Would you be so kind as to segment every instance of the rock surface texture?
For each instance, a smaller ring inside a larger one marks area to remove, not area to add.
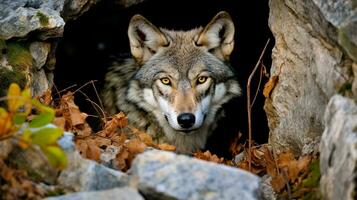
[[[265,110],[267,114],[270,131],[269,142],[279,151],[289,148],[297,154],[308,151],[312,145],[316,144],[315,140],[319,140],[324,128],[323,115],[326,106],[329,100],[334,94],[338,93],[355,98],[357,97],[356,58],[357,16],[356,3],[352,0],[343,0],[339,1],[327,0],[270,0],[269,4],[270,8],[269,25],[275,37],[275,45],[272,56],[273,60],[271,71],[272,76],[278,76],[278,80],[276,85],[265,104]]]
[[[320,187],[325,200],[337,199],[351,200],[356,198],[357,184],[356,179],[357,181],[357,106],[355,101],[339,95],[334,95],[327,106],[324,118],[326,126],[321,139],[320,152],[320,162],[321,174]]]
[[[53,79],[53,73],[55,62],[54,52],[56,47],[57,42],[56,38],[62,37],[65,25],[65,21],[76,18],[89,9],[97,0],[2,0],[0,3],[0,44],[2,51],[0,54],[0,70],[2,70],[2,74],[6,74],[4,70],[11,71],[25,77],[25,85],[31,86],[33,96],[38,96],[42,94],[47,90],[52,87]],[[16,82],[16,78],[12,80]]]
[[[250,173],[239,169],[195,159],[182,155],[178,155],[171,152],[152,150],[139,155],[135,159],[130,170],[130,185],[138,188],[141,193],[148,199],[183,199],[187,200],[200,199],[243,199],[248,200],[259,199],[260,178]]]
[[[121,188],[116,188],[108,190],[95,191],[87,192],[83,192],[73,193],[65,195],[55,197],[51,197],[45,199],[47,200],[109,200],[113,199],[118,200],[144,200],[144,199],[135,189],[127,187],[123,187]]]

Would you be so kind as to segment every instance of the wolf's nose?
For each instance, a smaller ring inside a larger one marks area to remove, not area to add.
[[[184,113],[180,114],[177,118],[178,124],[183,128],[190,128],[194,125],[195,121],[195,116],[191,113]]]

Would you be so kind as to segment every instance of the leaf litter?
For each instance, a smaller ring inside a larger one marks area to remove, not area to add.
[[[74,101],[74,93],[69,92],[62,96],[56,109],[54,122],[57,126],[62,128],[75,134],[75,143],[81,155],[86,158],[102,163],[102,156],[113,148],[117,149],[115,156],[111,163],[113,167],[125,172],[129,169],[132,161],[136,155],[142,152],[147,148],[155,148],[168,151],[176,151],[175,146],[166,143],[160,144],[155,144],[151,136],[142,131],[128,125],[128,120],[125,115],[121,112],[107,119],[103,120],[105,123],[103,129],[95,133],[85,119],[89,116],[81,111]],[[301,184],[308,173],[309,165],[314,158],[310,155],[303,156],[296,158],[292,152],[288,151],[278,154],[273,153],[267,144],[251,147],[251,159],[249,159],[247,146],[240,143],[241,133],[236,138],[232,143],[230,148],[233,158],[240,154],[240,158],[238,162],[220,157],[208,151],[203,152],[198,150],[191,155],[202,160],[223,164],[243,169],[249,171],[249,162],[251,162],[251,172],[260,176],[267,174],[271,177],[271,184],[275,192],[280,193],[286,192],[288,185],[297,185]],[[12,181],[16,185],[27,184],[28,186],[21,186],[23,191],[27,188],[32,188],[28,195],[43,196],[43,192],[37,188],[30,182],[18,183],[20,180]],[[10,174],[19,173],[3,166],[0,176],[4,179],[13,176]],[[52,100],[47,93],[41,98],[48,106]],[[15,195],[10,192],[9,195]]]

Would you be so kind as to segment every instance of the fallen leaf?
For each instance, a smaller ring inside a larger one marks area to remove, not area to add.
[[[96,145],[97,146],[101,148],[107,147],[111,145],[111,140],[109,138],[99,137],[93,137],[94,141],[95,141]]]
[[[211,152],[207,150],[208,151],[203,152],[199,151],[194,153],[194,157],[204,160],[217,163],[224,163],[224,158],[220,158],[216,155],[215,154],[211,154]]]
[[[175,151],[176,149],[177,148],[173,145],[172,145],[165,143],[161,143],[163,144],[158,144],[157,147],[162,150],[169,151]]]
[[[120,152],[118,153],[114,162],[114,163],[118,169],[122,170],[120,171],[125,171],[130,168],[129,160],[130,154],[126,148],[122,148]]]
[[[146,146],[143,142],[137,139],[132,139],[128,141],[129,142],[125,144],[125,145],[130,153],[134,154],[141,153],[145,150]]]
[[[38,96],[38,100],[42,103],[46,105],[50,105],[51,104],[53,99],[52,98],[52,93],[51,89],[47,89],[39,98]]]
[[[88,145],[86,141],[82,139],[77,139],[76,142],[76,146],[79,152],[83,157],[87,158],[87,155]]]
[[[241,144],[240,139],[242,135],[243,134],[239,132],[237,137],[235,137],[235,139],[233,141],[230,146],[230,149],[229,149],[233,156],[233,157],[239,154],[244,148],[243,144]]]
[[[269,97],[271,92],[274,88],[278,80],[278,77],[280,76],[275,76],[277,75],[273,76],[272,76],[264,86],[263,93],[264,97],[267,98]]]
[[[63,128],[61,129],[65,130],[66,120],[64,117],[55,117],[54,121],[53,119],[53,124],[57,126],[58,127]]]
[[[153,141],[151,136],[145,133],[140,133],[138,136],[140,140],[146,144],[146,145],[151,146],[153,145]]]
[[[127,136],[124,134],[118,134],[120,135],[115,135],[111,137],[111,141],[112,139],[113,143],[117,143],[117,145],[123,145],[126,140],[127,140]]]

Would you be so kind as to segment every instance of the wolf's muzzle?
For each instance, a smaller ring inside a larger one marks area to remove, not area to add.
[[[179,115],[178,114],[177,120],[178,124],[183,128],[187,129],[192,127],[195,123],[195,115],[194,115],[191,113],[183,113]]]

